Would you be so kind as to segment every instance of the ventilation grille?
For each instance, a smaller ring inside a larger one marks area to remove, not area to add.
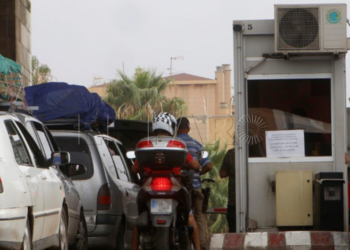
[[[291,50],[295,49],[296,50],[317,50],[320,48],[319,39],[319,14],[318,8],[278,8],[278,41],[278,50],[282,50],[286,49]]]

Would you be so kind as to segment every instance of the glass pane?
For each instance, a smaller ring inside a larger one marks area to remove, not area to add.
[[[33,155],[36,165],[42,168],[44,167],[48,167],[51,165],[49,161],[46,161],[41,150],[39,148],[37,144],[33,138],[22,123],[17,121],[16,120],[16,124],[18,127],[29,147],[29,148],[33,154]]]
[[[132,167],[133,163],[126,155],[126,151],[123,145],[117,144],[118,148],[120,151],[126,165],[126,169],[128,172],[128,176],[130,176],[130,180],[134,183],[138,183],[139,181],[139,177],[135,174],[132,171]]]
[[[109,174],[117,178],[118,178],[118,176],[116,168],[112,158],[112,155],[115,155],[115,150],[111,148],[106,139],[102,137],[95,137],[96,141],[102,143],[96,143],[97,146],[101,156],[101,158],[104,163],[104,165],[107,170]]]
[[[13,124],[11,121],[6,121],[5,124],[13,150],[14,154],[17,164],[22,165],[31,165],[30,157],[29,156],[22,141]]]
[[[304,140],[305,156],[332,156],[331,115],[331,83],[330,79],[281,79],[277,80],[248,80],[248,117],[244,118],[245,122],[240,121],[240,125],[245,124],[247,133],[238,131],[239,139],[244,140],[249,144],[249,157],[266,157],[266,139],[265,135],[266,131],[293,130],[301,130],[304,134]]]
[[[113,160],[118,172],[119,179],[125,181],[129,181],[126,171],[124,167],[124,165],[120,156],[115,155],[111,157],[113,158]]]
[[[129,179],[125,168],[124,163],[120,155],[120,153],[117,147],[115,142],[106,139],[105,141],[109,151],[112,157],[119,179],[125,181],[129,181]]]
[[[51,158],[52,151],[51,149],[50,142],[49,142],[44,130],[43,126],[41,124],[34,122],[33,123],[35,127],[41,142],[46,159],[46,160],[50,160]]]
[[[67,151],[70,153],[71,163],[81,164],[85,165],[86,169],[86,172],[82,175],[72,176],[71,178],[74,180],[83,180],[88,179],[92,177],[94,173],[93,164],[90,151],[86,141],[83,138],[58,136],[54,136],[55,139],[59,147],[62,151]]]

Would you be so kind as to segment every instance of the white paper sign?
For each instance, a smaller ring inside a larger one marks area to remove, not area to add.
[[[267,157],[270,158],[293,157],[304,157],[305,155],[304,134],[304,130],[281,130],[277,131],[266,131],[266,149]]]

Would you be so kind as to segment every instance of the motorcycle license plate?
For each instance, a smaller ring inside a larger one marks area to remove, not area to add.
[[[168,214],[172,213],[172,199],[151,199],[151,214]]]

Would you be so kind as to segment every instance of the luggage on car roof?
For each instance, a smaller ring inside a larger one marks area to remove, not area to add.
[[[25,87],[25,97],[29,106],[36,106],[40,108],[32,113],[36,118],[44,122],[46,122],[58,119],[75,119],[79,120],[80,124],[86,129],[97,125],[102,126],[107,126],[115,120],[115,112],[112,107],[106,103],[95,93],[90,93],[84,86],[72,85],[62,82],[51,82],[38,85]]]

